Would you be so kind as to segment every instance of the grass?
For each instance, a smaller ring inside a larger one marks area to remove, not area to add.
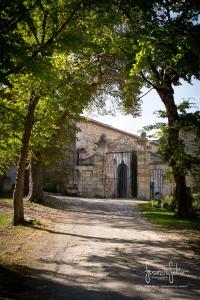
[[[0,213],[0,226],[6,225],[12,221],[12,217],[8,215]]]
[[[25,226],[13,226],[13,208],[12,210],[13,203],[12,199],[5,198],[1,198],[0,201],[0,265],[8,265],[12,268],[15,269],[17,265],[22,265],[28,262],[32,266],[36,265],[36,261],[32,259],[32,253],[33,255],[42,248],[47,232],[42,230],[36,230],[39,229],[45,229],[47,226],[47,221],[42,219],[40,213],[40,207],[31,203],[25,202],[25,215],[26,219]],[[31,255],[28,254],[31,253]]]
[[[154,224],[158,225],[165,228],[175,229],[184,230],[191,230],[193,231],[200,230],[200,219],[190,220],[181,219],[177,218],[174,216],[174,212],[167,211],[166,209],[157,208],[153,207],[150,206],[150,202],[145,203],[139,204],[139,208],[141,213],[143,217],[147,219]]]
[[[0,227],[7,228],[7,230],[10,230],[12,228],[13,230],[16,229],[15,227],[11,226],[11,228],[10,229],[10,225],[12,225],[13,216],[13,209],[11,213],[10,209],[13,208],[13,202],[12,198],[0,198],[0,209],[3,208],[3,210],[4,211],[0,212]],[[29,217],[25,219],[25,223],[24,225],[31,227],[42,227],[40,228],[47,226],[42,222],[41,222],[35,218],[31,219]],[[25,199],[24,200],[24,205],[28,206],[29,210],[32,210],[32,208],[34,209],[33,212],[38,206],[38,204],[27,203]]]
[[[9,206],[13,206],[13,202],[12,198],[0,198],[0,204],[3,203],[1,204],[5,204]]]

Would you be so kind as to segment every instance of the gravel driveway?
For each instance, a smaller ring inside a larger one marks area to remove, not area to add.
[[[138,212],[137,205],[139,201],[119,199],[93,199],[71,198],[59,196],[53,196],[48,200],[49,204],[57,202],[62,204],[62,211],[65,210],[64,218],[58,222],[54,229],[46,229],[51,238],[44,241],[44,250],[38,259],[40,266],[31,276],[23,276],[23,290],[19,288],[15,299],[57,299],[82,300],[155,299],[200,299],[199,289],[200,283],[198,277],[199,273],[199,266],[191,251],[184,242],[182,236],[169,232],[162,231],[142,219]]]

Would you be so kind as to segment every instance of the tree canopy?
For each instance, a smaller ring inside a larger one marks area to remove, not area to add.
[[[200,29],[200,6],[199,1],[184,0],[178,1],[166,0],[162,1],[158,0],[145,1],[133,0],[92,1],[74,0],[63,0],[49,1],[45,0],[9,1],[3,0],[0,16],[0,51],[1,66],[0,71],[1,91],[1,120],[7,120],[1,126],[2,141],[0,145],[2,149],[1,156],[6,159],[5,167],[10,160],[19,158],[17,180],[14,195],[14,207],[17,212],[15,216],[16,223],[23,222],[22,206],[24,173],[29,147],[43,149],[51,141],[62,113],[73,118],[78,116],[95,94],[101,99],[108,93],[117,97],[124,110],[137,115],[140,111],[141,100],[140,96],[142,87],[154,88],[157,92],[165,106],[169,126],[168,145],[172,152],[179,145],[179,130],[174,126],[180,117],[174,98],[174,86],[179,85],[181,79],[191,82],[192,77],[199,79],[200,45],[199,37]],[[185,175],[177,172],[177,160],[171,160],[171,164],[177,189],[177,197],[179,205],[178,212],[179,216],[193,216],[191,202],[186,191]]]
[[[106,45],[103,48],[105,52],[112,53],[112,58],[118,62],[118,81],[115,77],[113,81],[117,86],[123,100],[124,107],[127,112],[138,112],[141,101],[140,95],[143,87],[156,90],[161,100],[165,106],[169,126],[167,143],[170,151],[171,158],[175,155],[175,149],[179,149],[179,130],[175,125],[180,118],[177,106],[174,99],[174,86],[181,84],[181,79],[190,83],[193,77],[199,80],[200,72],[200,62],[199,41],[198,37],[200,34],[200,5],[198,1],[183,0],[181,1],[144,1],[114,0],[106,3],[104,1],[98,6],[97,23],[101,21],[98,17],[102,16],[102,12],[106,9],[106,13],[102,21],[104,23],[99,30],[101,37],[101,44]],[[181,217],[192,217],[193,215],[191,196],[188,194],[184,172],[180,172],[179,161],[174,159],[169,159],[170,165],[172,169],[176,186],[176,197],[178,204],[178,210],[177,215]]]

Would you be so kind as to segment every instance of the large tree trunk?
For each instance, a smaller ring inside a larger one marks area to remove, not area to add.
[[[174,92],[172,87],[169,85],[163,88],[158,88],[157,91],[163,102],[165,106],[167,114],[168,119],[169,131],[168,142],[170,146],[171,153],[173,156],[173,151],[177,151],[176,150],[179,144],[179,130],[174,127],[173,126],[178,119],[177,107],[174,100]],[[194,213],[192,205],[192,197],[186,185],[185,174],[181,174],[177,172],[176,165],[176,161],[172,161],[171,164],[174,180],[176,185],[176,189],[175,194],[177,205],[177,216],[181,218],[194,218]]]
[[[190,191],[190,189],[186,187],[186,183],[185,176],[183,176],[175,174],[174,177],[176,185],[176,190],[175,192],[176,198],[178,201],[178,210],[176,215],[179,217],[184,218],[190,218],[194,217],[194,213],[192,205],[192,197]]]
[[[32,160],[30,164],[29,183],[29,191],[28,200],[32,202],[38,203],[42,202],[43,198],[43,182],[42,167],[40,162]]]
[[[24,223],[24,215],[23,202],[24,188],[24,184],[25,168],[27,160],[28,154],[28,149],[31,133],[33,127],[34,119],[34,112],[37,104],[39,100],[39,96],[35,96],[29,100],[29,102],[27,114],[25,120],[23,137],[22,138],[22,143],[18,165],[17,171],[16,182],[16,183],[13,195],[14,209],[14,225],[19,225]]]

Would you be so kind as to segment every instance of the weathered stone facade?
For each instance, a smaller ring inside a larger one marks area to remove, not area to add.
[[[200,161],[200,141],[198,137],[197,138],[197,133],[193,130],[189,130],[186,132],[182,132],[181,130],[179,137],[184,143],[184,145],[186,153],[193,157],[195,157],[199,159]],[[200,165],[198,164],[196,164],[192,166],[192,170],[190,172],[186,177],[187,184],[191,189],[194,193],[200,192]]]
[[[109,198],[122,197],[129,198],[136,197],[142,199],[150,199],[152,192],[165,195],[170,193],[172,188],[169,181],[163,177],[163,173],[168,169],[167,165],[162,161],[156,153],[158,149],[158,144],[149,140],[143,135],[142,137],[122,131],[90,119],[83,119],[78,125],[80,129],[77,135],[76,152],[77,158],[75,167],[77,192],[79,196],[88,197],[102,197]],[[156,173],[161,177],[157,179],[152,177],[152,172]],[[120,168],[124,168],[124,171],[119,180]],[[135,166],[133,166],[133,156],[134,154]],[[154,180],[154,192],[152,185],[152,180]],[[121,194],[120,191],[120,183],[121,185]],[[67,191],[70,193],[70,189]]]
[[[68,141],[65,146],[63,146],[61,150],[54,154],[54,156],[50,161],[49,163],[44,166],[43,167],[43,178],[44,182],[47,180],[51,180],[57,184],[58,190],[64,194],[68,192],[69,187],[73,187],[74,186],[76,181],[75,174],[74,166],[76,165],[76,146],[75,139],[72,139],[70,142]],[[76,187],[74,193],[76,194]]]

